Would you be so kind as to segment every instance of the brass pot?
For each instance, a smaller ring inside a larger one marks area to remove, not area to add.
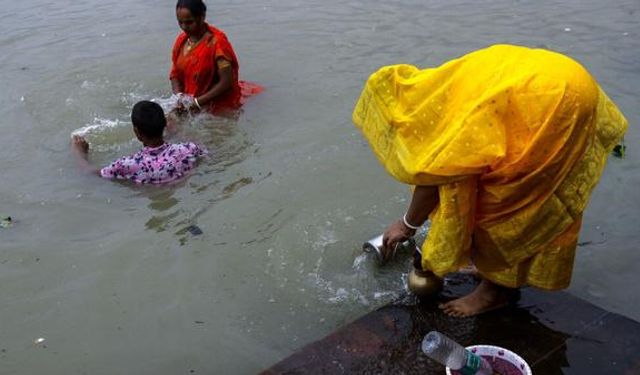
[[[408,279],[408,288],[411,292],[419,297],[425,297],[433,295],[440,291],[444,282],[433,273],[429,271],[418,270],[414,268],[409,272]]]

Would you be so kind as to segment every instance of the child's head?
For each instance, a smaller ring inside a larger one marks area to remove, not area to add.
[[[166,125],[166,119],[163,111],[159,104],[149,101],[139,101],[133,107],[131,117],[132,122],[138,136],[138,138],[143,137],[150,140],[161,139]]]

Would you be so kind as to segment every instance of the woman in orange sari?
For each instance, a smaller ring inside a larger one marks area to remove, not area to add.
[[[408,64],[383,67],[369,77],[353,113],[354,123],[361,129],[379,160],[395,179],[415,187],[406,215],[387,228],[382,239],[386,249],[393,249],[396,243],[406,240],[429,218],[431,226],[422,248],[421,266],[440,277],[473,263],[483,281],[468,295],[441,305],[446,313],[458,317],[475,315],[504,305],[512,289],[527,285],[549,290],[566,288],[570,282],[582,215],[611,151],[626,131],[627,121],[589,73],[576,61],[555,52],[509,45],[497,45],[465,55],[435,68],[421,70]]]
[[[204,111],[218,112],[239,107],[241,103],[241,87],[238,79],[239,67],[236,55],[224,32],[210,25],[205,22],[206,6],[201,0],[178,0],[176,7],[176,15],[179,25],[183,32],[179,34],[173,46],[170,79],[173,93],[179,97],[184,108],[190,111]]]

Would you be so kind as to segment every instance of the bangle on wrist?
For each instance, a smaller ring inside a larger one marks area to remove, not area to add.
[[[406,218],[406,214],[404,214],[402,220],[403,220],[403,224],[408,228],[415,231],[416,229],[417,231],[420,227],[421,226],[416,226],[409,224]]]
[[[194,98],[194,102],[198,108],[198,109],[202,109],[201,105],[199,103],[197,98]]]

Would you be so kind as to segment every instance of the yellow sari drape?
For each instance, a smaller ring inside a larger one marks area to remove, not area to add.
[[[448,62],[437,68],[421,70],[411,65],[385,66],[370,76],[353,112],[354,123],[362,130],[377,157],[392,176],[402,182],[413,185],[439,185],[440,204],[431,216],[432,225],[423,247],[422,265],[440,275],[455,271],[472,260],[482,275],[495,283],[510,287],[517,287],[526,284],[546,289],[559,289],[569,286],[582,215],[592,191],[599,179],[609,153],[625,132],[627,125],[625,118],[583,67],[566,56],[545,50],[506,45],[496,45]]]

